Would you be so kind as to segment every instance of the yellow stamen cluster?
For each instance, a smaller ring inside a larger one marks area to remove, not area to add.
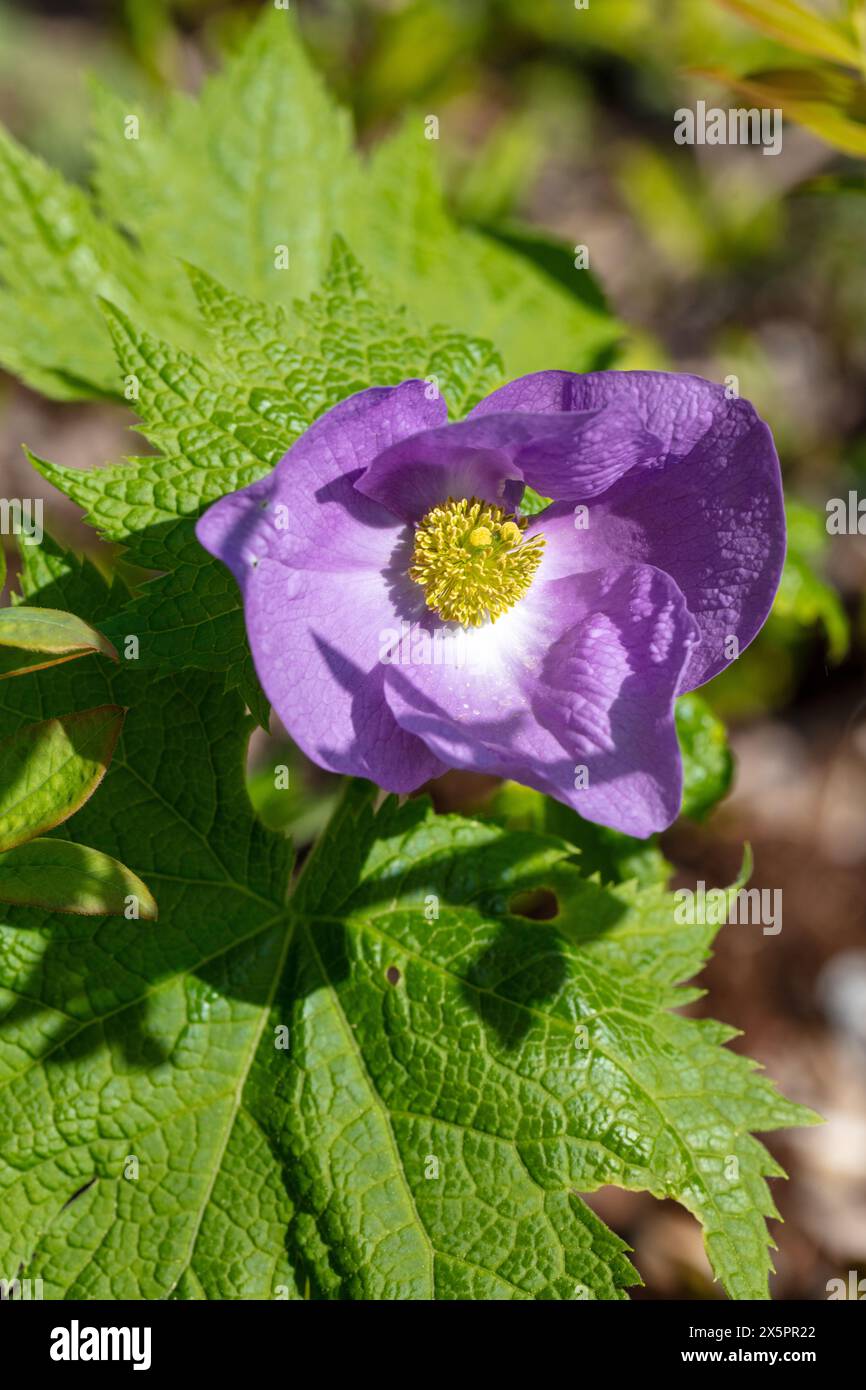
[[[430,510],[418,526],[409,577],[424,588],[426,604],[444,620],[477,627],[489,617],[492,623],[527,593],[542,556],[544,538],[540,535],[524,540],[525,520],[520,522],[500,508],[474,498],[457,500],[449,498],[446,503]]]

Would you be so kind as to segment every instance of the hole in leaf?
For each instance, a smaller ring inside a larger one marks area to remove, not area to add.
[[[401,978],[401,971],[395,966],[390,966],[386,972],[386,978],[391,985],[394,986],[398,984]]]
[[[559,914],[559,904],[555,894],[550,888],[540,887],[535,889],[523,890],[514,894],[509,901],[508,907],[509,913],[533,920],[542,921],[551,920]]]

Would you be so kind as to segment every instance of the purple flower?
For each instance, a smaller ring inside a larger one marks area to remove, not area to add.
[[[231,569],[241,588],[251,649],[263,688],[293,738],[313,761],[333,771],[363,776],[392,791],[407,792],[449,768],[466,768],[511,778],[556,797],[588,818],[641,837],[665,827],[677,816],[683,773],[673,717],[674,697],[712,678],[754,638],[768,614],[784,560],[785,530],[779,467],[770,432],[748,403],[697,377],[648,372],[603,372],[581,376],[550,370],[513,381],[481,402],[464,421],[448,424],[446,404],[421,380],[363,391],[330,410],[295,443],[270,476],[215,503],[198,522],[199,541]],[[518,509],[526,485],[553,503],[527,520]]]

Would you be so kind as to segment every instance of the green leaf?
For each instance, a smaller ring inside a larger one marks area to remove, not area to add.
[[[786,116],[832,146],[854,157],[866,157],[866,123],[848,115],[845,108],[850,97],[859,90],[853,82],[838,79],[833,73],[829,75],[787,71],[762,73],[742,78],[722,69],[704,69],[700,74],[729,87],[757,106],[771,108],[780,107]]]
[[[673,987],[703,963],[714,927],[677,925],[670,895],[659,889],[605,888],[582,877],[564,845],[546,838],[433,814],[422,803],[388,804],[374,818],[369,791],[356,787],[308,863],[292,902],[297,924],[283,1009],[292,1008],[294,1042],[283,1086],[300,1190],[306,1194],[308,1223],[298,1228],[308,1268],[328,1292],[371,1297],[574,1297],[581,1285],[595,1297],[614,1297],[628,1270],[609,1246],[603,1255],[574,1195],[612,1182],[680,1200],[704,1223],[708,1253],[719,1278],[733,1297],[765,1297],[768,1262],[765,1217],[774,1211],[762,1177],[780,1169],[747,1131],[806,1120],[808,1114],[782,1100],[747,1060],[720,1047],[733,1030],[668,1012],[695,995]],[[527,921],[508,908],[542,888],[559,903],[554,921]],[[366,1252],[367,1221],[383,1234],[372,1267]],[[737,1158],[738,1178],[724,1176],[730,1155]]]
[[[62,823],[75,813],[93,793],[104,776],[123,722],[124,710],[116,705],[108,705],[31,724],[0,743],[0,851],[10,849]]]
[[[325,828],[338,801],[344,780],[334,774],[325,773],[310,763],[288,737],[278,733],[266,743],[261,743],[247,777],[247,785],[250,798],[259,818],[270,828],[290,835],[296,848],[310,844]]]
[[[152,920],[158,916],[157,906],[150,892],[138,877],[118,861],[98,851],[70,842],[54,838],[37,838],[0,854],[0,901],[49,910],[89,915],[124,914],[130,898],[135,898],[135,916]]]
[[[68,827],[72,838],[135,868],[159,900],[160,923],[55,915],[34,909],[7,907],[0,932],[0,1269],[23,1266],[44,1279],[46,1298],[301,1297],[286,1239],[293,1215],[279,1157],[261,1129],[275,1101],[257,1086],[253,1063],[260,1046],[273,1050],[268,1011],[289,929],[284,905],[290,864],[289,846],[256,823],[244,791],[244,754],[250,727],[240,700],[207,675],[177,671],[160,680],[127,662],[117,667],[85,658],[0,687],[0,731],[9,735],[21,726],[36,699],[47,716],[79,703],[115,700],[129,707],[118,750],[99,791]],[[122,597],[98,585],[94,574],[47,543],[26,553],[22,588],[30,603],[43,593],[102,628]]]
[[[704,818],[709,812],[729,791],[733,775],[733,759],[728,744],[724,725],[701,696],[691,693],[678,698],[675,709],[677,730],[683,761],[684,783],[682,814],[697,820]]]
[[[270,726],[271,707],[260,685],[249,650],[245,648],[241,662],[230,665],[226,675],[226,691],[238,690],[247,708],[259,727],[267,734]]]
[[[100,227],[83,193],[66,184],[60,176],[22,149],[0,129],[0,296],[0,358],[6,367],[43,392],[63,398],[109,389],[110,357],[105,343],[94,337],[93,311],[90,302],[97,285],[105,292],[110,286],[118,300],[123,299],[127,253],[119,236]]]
[[[580,299],[524,256],[469,228],[457,228],[445,212],[436,158],[436,143],[425,140],[423,116],[409,118],[396,134],[375,149],[360,194],[340,226],[358,256],[374,277],[382,279],[396,298],[429,319],[443,317],[456,328],[492,339],[502,356],[508,378],[548,368],[582,371],[596,367],[622,336],[622,328],[604,312]]]
[[[452,417],[459,418],[504,380],[503,364],[490,342],[472,332],[468,334],[438,324],[439,304],[428,319],[394,304],[391,285],[387,301],[375,293],[371,279],[341,236],[334,236],[324,278],[306,304],[294,303],[294,332],[282,308],[258,304],[231,293],[199,269],[188,268],[202,314],[216,340],[218,356],[228,372],[265,390],[287,392],[298,432],[322,412],[357,391],[373,385],[395,384],[412,377],[431,378],[445,399]]]
[[[857,68],[861,65],[863,56],[857,44],[855,36],[849,25],[831,20],[792,0],[717,0],[721,5],[765,34],[794,49],[815,57],[824,58]]]
[[[23,674],[97,651],[115,661],[119,659],[115,648],[103,635],[74,615],[57,610],[32,608],[19,605],[0,610],[0,679]],[[30,653],[22,662],[22,652]]]
[[[0,146],[0,360],[47,395],[126,395],[129,385],[116,371],[95,299],[105,296],[142,326],[195,354],[202,344],[180,258],[199,266],[238,294],[293,313],[294,302],[316,290],[327,270],[333,234],[341,231],[395,303],[406,303],[421,322],[442,321],[466,335],[495,335],[509,376],[549,366],[578,370],[595,366],[622,334],[601,306],[583,301],[522,255],[454,223],[445,208],[434,143],[425,139],[423,116],[416,116],[365,161],[354,151],[349,118],[331,100],[287,16],[269,9],[222,72],[205,83],[197,101],[175,94],[164,111],[96,89],[93,141],[98,206],[4,135]]]
[[[120,748],[101,789],[75,820],[76,835],[140,871],[160,899],[159,926],[65,918],[12,907],[0,932],[0,1202],[0,1264],[44,1280],[46,1297],[93,1298],[330,1298],[619,1298],[636,1278],[621,1245],[577,1195],[612,1182],[679,1199],[703,1221],[714,1268],[733,1297],[766,1297],[767,1216],[775,1213],[764,1179],[781,1171],[748,1132],[808,1121],[743,1058],[721,1047],[731,1030],[670,1011],[696,996],[676,983],[702,967],[715,927],[677,924],[669,893],[588,882],[562,841],[433,813],[422,801],[373,809],[374,789],[353,783],[286,908],[286,842],[257,826],[242,790],[246,724],[239,703],[202,672],[162,677],[84,660],[35,674],[43,709],[109,695],[130,705]],[[32,603],[34,582],[75,610],[90,578],[51,549],[22,585]],[[529,921],[516,910],[542,890],[559,905],[554,921]],[[19,682],[0,687],[0,729],[20,725]],[[116,595],[86,611],[101,628]]]
[[[224,70],[203,85],[197,101],[182,93],[173,94],[164,113],[95,88],[93,127],[94,181],[102,208],[143,245],[158,249],[163,257],[194,262],[242,295],[287,305],[315,289],[325,272],[332,233],[341,227],[343,206],[356,192],[357,169],[349,114],[337,108],[308,59],[290,19],[271,8]],[[139,117],[139,139],[125,139],[127,115]],[[289,247],[289,270],[275,268],[277,247]]]
[[[491,224],[480,224],[477,229],[512,250],[540,269],[574,296],[595,310],[608,313],[608,306],[600,283],[588,267],[580,269],[575,266],[575,249],[557,238],[531,225],[513,220]]]
[[[788,550],[779,589],[773,606],[772,623],[778,628],[792,627],[806,629],[819,625],[825,634],[830,661],[837,663],[843,659],[850,645],[850,625],[838,592],[820,576],[819,570],[829,543],[825,515],[795,499],[788,499],[786,506],[788,530]]]
[[[579,852],[581,872],[586,876],[598,875],[601,882],[616,884],[634,882],[643,886],[666,885],[673,871],[658,846],[657,837],[641,840],[586,820],[570,808],[536,791],[513,782],[504,782],[495,792],[489,807],[490,814],[511,830],[528,829],[554,836],[567,842]]]
[[[520,504],[520,516],[532,516],[537,515],[549,505],[553,499],[543,496],[530,487],[526,486]]]
[[[0,127],[0,362],[38,390],[59,399],[121,394],[121,386],[112,359],[110,342],[100,323],[95,296],[104,294],[122,306],[137,303],[146,322],[172,323],[175,335],[185,342],[189,337],[189,303],[184,313],[181,297],[189,292],[175,271],[175,290],[156,272],[148,258],[99,217],[84,193],[24,150]],[[141,285],[149,286],[151,306],[140,295]]]

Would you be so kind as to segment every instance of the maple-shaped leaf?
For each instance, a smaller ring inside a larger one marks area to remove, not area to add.
[[[245,41],[194,99],[176,92],[160,110],[137,97],[118,97],[96,86],[91,141],[95,197],[76,187],[0,132],[0,362],[47,395],[64,398],[124,394],[96,301],[102,295],[126,311],[137,325],[195,353],[202,346],[193,297],[180,261],[192,262],[242,296],[284,308],[291,319],[296,301],[314,292],[326,274],[334,232],[343,233],[393,303],[405,303],[422,322],[443,321],[467,335],[495,336],[509,376],[547,367],[585,371],[609,356],[623,332],[612,317],[497,240],[456,225],[446,208],[438,171],[437,142],[426,139],[423,116],[412,117],[368,159],[355,150],[350,118],[333,100],[307,56],[291,17],[267,6]]]
[[[4,1217],[0,1263],[41,1279],[50,1297],[295,1298],[619,1298],[637,1278],[619,1241],[580,1196],[610,1182],[678,1199],[702,1221],[714,1270],[732,1297],[765,1297],[769,1264],[765,1218],[775,1213],[765,1179],[781,1171],[751,1132],[807,1121],[810,1114],[781,1098],[750,1062],[723,1047],[733,1030],[671,1012],[696,996],[676,984],[703,964],[714,927],[676,924],[672,897],[661,888],[607,887],[583,877],[569,846],[554,838],[434,813],[423,800],[374,808],[374,788],[353,782],[287,902],[287,844],[255,822],[242,783],[242,763],[249,724],[209,674],[158,676],[133,665],[118,671],[92,657],[34,674],[44,717],[70,699],[120,698],[130,707],[121,745],[98,795],[63,829],[139,871],[160,900],[159,924],[66,918],[10,908],[1,932],[0,1189]],[[80,611],[92,581],[52,551],[26,593]],[[13,681],[0,687],[0,732],[13,732],[23,717]],[[541,896],[556,906],[547,922],[524,916]],[[85,617],[103,627],[108,613],[98,603]]]

